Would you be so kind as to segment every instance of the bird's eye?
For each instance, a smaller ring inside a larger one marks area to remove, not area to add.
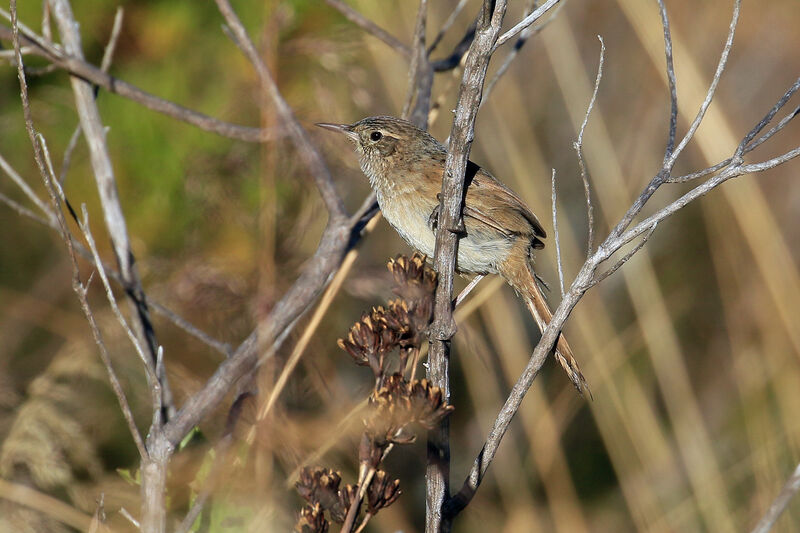
[[[370,139],[375,142],[379,141],[382,137],[382,133],[378,131],[373,131],[370,135]]]

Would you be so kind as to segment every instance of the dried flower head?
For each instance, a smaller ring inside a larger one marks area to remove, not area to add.
[[[323,510],[319,504],[305,506],[301,509],[299,517],[294,530],[301,533],[327,533],[329,529],[329,525],[324,516]]]
[[[387,266],[392,273],[397,287],[395,291],[397,294],[407,300],[416,300],[423,296],[434,292],[436,285],[436,272],[426,264],[427,256],[415,252],[411,258],[402,255],[390,261]]]
[[[338,345],[349,354],[358,365],[371,367],[376,376],[382,374],[385,356],[395,348],[402,337],[407,335],[405,327],[393,319],[387,319],[387,312],[383,307],[373,308],[369,314],[363,314],[359,322],[355,323],[351,328],[346,339],[338,339]]]
[[[338,501],[339,486],[341,482],[341,477],[339,473],[326,468],[318,467],[304,467],[300,473],[299,479],[295,486],[300,496],[311,504],[318,504],[324,509],[331,509]]]
[[[400,482],[396,479],[392,480],[385,471],[379,470],[374,475],[368,489],[366,494],[367,512],[374,515],[381,509],[387,507],[396,501],[401,493],[399,486]]]
[[[403,429],[411,423],[417,423],[427,429],[432,429],[454,409],[443,398],[441,388],[430,385],[427,380],[414,380],[411,384],[398,372],[385,379],[382,387],[374,392],[370,400],[373,408],[373,415],[366,423],[369,436],[378,445],[391,442],[399,444],[410,442],[414,439],[403,433]]]
[[[337,503],[329,509],[331,521],[339,523],[343,523],[354,499],[356,498],[358,490],[357,486],[352,484],[346,484],[338,493]]]

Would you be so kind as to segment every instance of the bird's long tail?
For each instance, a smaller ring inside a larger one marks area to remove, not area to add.
[[[525,265],[507,265],[501,273],[512,286],[520,293],[537,325],[542,333],[552,318],[552,313],[539,287],[534,275],[529,266]],[[572,350],[564,335],[560,333],[556,344],[555,357],[567,374],[581,395],[585,389],[591,395],[588,385],[575,358]]]

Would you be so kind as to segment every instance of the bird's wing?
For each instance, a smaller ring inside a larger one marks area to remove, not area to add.
[[[517,195],[488,172],[472,162],[468,162],[467,175],[467,191],[464,212],[464,216],[490,227],[506,235],[529,235],[536,244],[543,246],[540,240],[546,237],[546,232],[537,218],[522,200]],[[465,221],[468,226],[470,221]]]

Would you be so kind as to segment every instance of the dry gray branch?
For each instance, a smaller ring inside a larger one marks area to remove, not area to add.
[[[623,246],[645,233],[643,241],[649,238],[658,223],[675,213],[692,201],[706,194],[729,179],[749,173],[760,172],[784,163],[800,155],[800,146],[771,159],[757,163],[744,164],[732,156],[732,164],[717,175],[660,209],[653,215],[626,230],[658,188],[666,182],[677,157],[692,137],[707,109],[723,71],[732,42],[740,6],[738,0],[735,4],[732,22],[719,64],[704,102],[701,106],[696,119],[679,145],[664,161],[661,169],[645,188],[606,238],[586,260],[554,313],[550,323],[545,329],[524,370],[513,387],[497,417],[460,491],[450,501],[446,511],[451,517],[461,511],[472,500],[496,453],[498,447],[513,417],[556,341],[569,315],[586,292],[597,283],[598,278],[605,278],[619,268],[643,246],[643,242],[607,271],[598,275],[597,268]],[[799,78],[756,127],[756,134],[746,134],[739,148],[766,126],[788,99],[800,86]],[[669,32],[664,31],[667,45],[671,47]]]
[[[36,195],[27,183],[0,154],[0,167],[21,190],[26,197],[33,203],[44,213],[52,225],[53,221],[53,215],[45,202]]]
[[[517,24],[503,34],[498,38],[493,50],[493,51],[511,39],[516,35],[521,32],[529,26],[533,24],[553,7],[561,1],[559,0],[547,0],[547,1],[524,18]]]
[[[483,3],[474,38],[468,52],[458,96],[443,177],[434,260],[434,267],[438,274],[433,323],[431,327],[427,376],[432,385],[440,387],[445,401],[450,399],[449,374],[449,342],[456,330],[452,315],[452,300],[454,273],[459,235],[463,233],[462,215],[465,173],[488,65],[503,22],[507,6],[505,0],[487,1]],[[451,517],[444,511],[449,499],[449,426],[446,418],[437,429],[429,432],[426,478],[426,532],[450,531]]]
[[[800,490],[800,464],[798,464],[793,473],[788,480],[763,517],[752,531],[752,533],[768,533],[775,524],[780,516],[786,509],[790,501]]]
[[[458,16],[467,4],[468,0],[459,0],[458,4],[453,9],[444,23],[443,23],[428,49],[428,54],[431,54],[437,47],[449,29],[451,28]]]
[[[592,253],[594,242],[594,234],[595,230],[594,217],[593,213],[594,209],[591,196],[591,189],[588,171],[583,153],[583,137],[591,112],[594,107],[602,78],[605,50],[605,45],[601,36],[597,35],[601,45],[600,55],[596,77],[592,95],[582,122],[577,139],[573,146],[576,152],[579,164],[582,182],[584,187],[588,225],[587,248],[587,257]]]
[[[59,46],[38,35],[24,25],[20,25],[20,39],[25,46],[30,48],[31,52],[50,61],[60,69],[100,87],[111,93],[127,98],[147,108],[219,135],[248,142],[265,142],[281,137],[283,132],[232,124],[209,116],[151,94],[131,84],[107,74],[97,67],[67,53]],[[0,26],[0,38],[11,39],[11,29],[5,26]],[[0,8],[0,15],[8,19],[9,14]]]
[[[101,69],[105,74],[109,70],[121,31],[124,11],[121,6],[116,11],[111,33],[101,61]],[[81,131],[80,122],[76,127],[64,152],[59,178],[59,182],[63,187],[70,165],[73,152],[77,146]],[[97,98],[99,86],[94,85],[93,88],[95,99]],[[48,15],[49,20],[49,6],[45,11]]]
[[[331,219],[337,221],[346,219],[346,211],[343,203],[335,188],[332,177],[322,157],[310,139],[309,135],[297,120],[291,108],[280,93],[272,76],[252,42],[240,20],[227,0],[216,0],[218,8],[235,38],[235,42],[255,68],[264,89],[270,97],[284,126],[287,130],[301,158],[309,169],[317,187],[327,208]]]
[[[553,167],[551,178],[551,200],[552,220],[554,231],[554,240],[556,252],[558,274],[559,278],[560,293],[563,299],[565,292],[565,285],[563,267],[559,234],[559,230],[557,212],[556,176],[556,172]]]
[[[557,5],[552,14],[548,19],[540,24],[529,26],[523,30],[501,65],[487,84],[481,104],[481,107],[488,100],[495,86],[508,70],[513,62],[519,55],[522,49],[529,39],[542,31],[558,14],[558,13],[565,4],[562,2]],[[529,15],[538,6],[538,1],[534,1],[528,0],[525,10],[525,16]]]
[[[665,47],[666,68],[670,97],[670,122],[667,145],[665,152],[665,161],[671,156],[674,150],[677,126],[678,114],[677,84],[674,69],[672,43],[669,21],[666,9],[663,0],[658,0],[664,37]]]
[[[325,0],[327,4],[340,12],[343,16],[358,26],[366,32],[382,41],[405,57],[410,57],[412,54],[412,49],[368,19],[341,0]]]
[[[70,81],[74,92],[81,127],[89,149],[92,168],[101,202],[105,223],[109,233],[125,289],[130,312],[135,319],[132,324],[140,345],[149,353],[146,364],[157,373],[158,383],[150,383],[150,387],[159,389],[162,396],[160,403],[164,410],[159,425],[175,411],[165,371],[158,374],[156,363],[158,344],[152,324],[144,290],[137,272],[128,234],[127,226],[119,198],[112,164],[105,138],[105,131],[94,98],[92,85],[73,76]],[[68,0],[49,0],[52,13],[58,27],[65,50],[72,56],[84,60],[79,32]]]
[[[120,382],[114,370],[97,323],[89,306],[86,295],[87,289],[80,280],[79,269],[66,221],[60,208],[61,196],[58,192],[57,183],[43,136],[36,134],[33,123],[17,29],[16,0],[11,0],[10,7],[14,34],[13,43],[16,54],[17,72],[20,85],[23,110],[27,130],[34,149],[35,160],[50,197],[54,215],[63,238],[67,246],[73,269],[72,283],[99,349],[102,361],[106,368],[113,391],[118,401],[132,437],[142,459],[148,456],[143,440],[136,427],[132,411]]]

